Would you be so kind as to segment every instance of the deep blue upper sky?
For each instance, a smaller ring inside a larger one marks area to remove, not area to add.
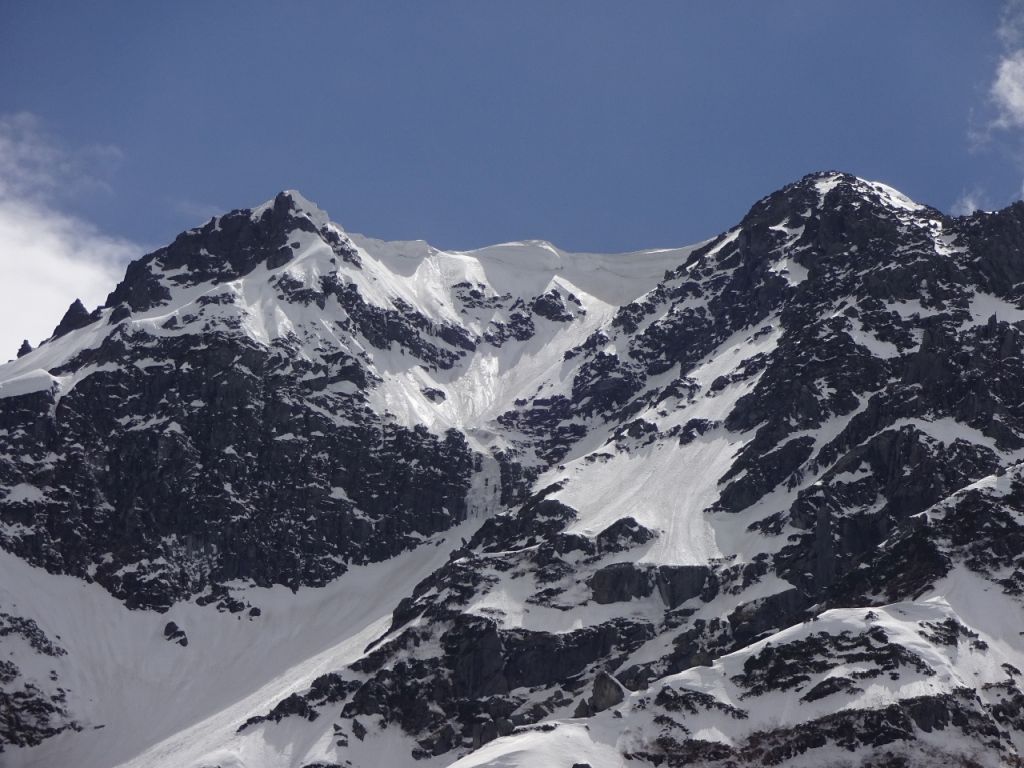
[[[996,35],[1001,5],[993,0],[698,2],[494,2],[82,3],[0,0],[0,113],[31,112],[54,139],[72,147],[114,145],[121,161],[103,169],[105,188],[61,195],[60,206],[111,234],[159,245],[214,210],[255,205],[283,188],[298,188],[347,229],[387,239],[424,238],[441,247],[466,248],[509,239],[543,238],[569,249],[607,251],[682,244],[705,238],[735,223],[757,198],[811,170],[838,169],[890,183],[918,200],[947,210],[966,192],[977,192],[999,207],[1020,194],[1022,172],[1002,134],[974,152],[967,132],[984,117],[987,96],[1002,49]]]

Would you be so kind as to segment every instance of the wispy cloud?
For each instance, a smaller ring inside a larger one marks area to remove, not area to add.
[[[180,200],[175,200],[171,203],[173,210],[185,218],[192,221],[196,224],[204,223],[212,217],[220,216],[224,213],[223,209],[217,206],[205,203],[198,202],[191,200]]]
[[[951,213],[955,216],[969,215],[979,210],[987,210],[987,196],[982,189],[976,187],[969,190],[964,190],[951,206]]]
[[[990,123],[990,128],[1001,129],[1011,129],[1024,127],[1024,0],[1006,0],[1001,15],[997,35],[1003,47],[1003,53],[998,62],[994,79],[988,91],[995,110],[995,116]]]
[[[972,152],[993,149],[1005,154],[1024,172],[1024,111],[1024,0],[1004,0],[996,33],[1002,49],[986,93],[986,103],[979,110],[972,110],[967,134],[969,148]],[[989,195],[980,187],[964,191],[951,206],[951,211],[956,215],[968,214],[989,204]],[[1015,192],[1006,202],[1021,198],[1020,192]]]
[[[991,125],[999,129],[1008,129],[1024,127],[1024,50],[1017,50],[1001,58],[997,70],[996,77],[990,89],[990,95],[997,111],[997,115]]]
[[[95,144],[72,149],[48,134],[42,121],[32,113],[22,112],[9,115],[0,115],[0,196],[6,198],[15,196],[44,201],[71,198],[95,192],[111,193],[111,189],[104,177],[110,175],[121,163],[124,154],[116,146]]]
[[[999,25],[997,29],[997,35],[1002,44],[1008,49],[1019,47],[1024,37],[1024,0],[1006,0],[1001,11]]]
[[[0,362],[12,357],[23,338],[35,344],[49,335],[70,303],[78,297],[88,306],[99,305],[121,277],[126,261],[143,253],[142,246],[123,238],[107,235],[88,222],[60,211],[60,204],[70,196],[111,191],[105,178],[122,159],[122,153],[114,146],[70,147],[48,134],[41,120],[29,112],[0,116]]]
[[[991,135],[991,130],[1008,130],[1024,127],[1024,0],[1006,0],[999,15],[999,25],[994,32],[1002,46],[1002,51],[995,69],[995,74],[988,89],[988,95],[994,112],[990,113],[984,129],[980,134],[983,138]]]

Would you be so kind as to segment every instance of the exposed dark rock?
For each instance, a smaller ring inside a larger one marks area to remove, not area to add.
[[[421,390],[422,393],[425,397],[433,402],[438,403],[445,401],[446,397],[445,393],[441,390],[428,387]]]
[[[450,630],[442,637],[446,658],[450,659],[453,691],[456,696],[467,698],[478,698],[508,692],[510,686],[506,675],[503,640],[494,622],[488,620],[465,617],[458,627]]]
[[[89,325],[94,320],[79,298],[71,304],[52,334],[54,338],[61,337],[72,331]]]
[[[703,592],[711,572],[710,568],[703,566],[659,566],[657,572],[656,583],[660,596],[669,609],[673,609],[690,599],[700,596]]]
[[[293,378],[303,367],[278,350],[257,351],[223,337],[182,337],[159,340],[138,354],[165,361],[142,369],[132,366],[94,373],[58,399],[42,393],[21,399],[27,408],[0,412],[1,427],[19,433],[19,459],[4,469],[6,482],[32,471],[32,484],[53,489],[39,505],[3,508],[2,519],[30,527],[28,534],[0,541],[6,548],[52,570],[83,576],[95,564],[94,579],[134,607],[163,607],[231,579],[252,579],[258,584],[323,584],[346,571],[346,562],[380,561],[416,544],[421,536],[445,530],[463,517],[474,458],[460,432],[435,435],[424,428],[406,429],[373,416],[358,396],[321,395]],[[96,363],[126,357],[124,346],[102,346],[94,351]],[[35,458],[52,452],[62,459],[47,469],[39,469]],[[338,429],[323,410],[348,413],[347,426]],[[157,427],[140,431],[131,426],[156,420]],[[122,398],[116,393],[138,388],[139,397]],[[339,367],[338,380],[360,379]]]
[[[801,701],[813,702],[826,697],[837,693],[854,694],[863,692],[863,688],[859,687],[851,678],[843,676],[827,677],[815,685],[806,693],[801,697]]]
[[[574,305],[577,312],[582,311],[582,307],[577,297],[571,294],[564,298],[558,289],[552,289],[546,293],[533,299],[530,306],[533,313],[555,322],[571,322],[575,317],[570,309],[570,305]]]
[[[175,622],[171,621],[166,624],[163,632],[164,636],[168,641],[175,642],[184,647],[188,645],[188,640],[186,634]]]
[[[620,704],[625,699],[625,689],[614,677],[603,671],[598,673],[594,679],[592,693],[589,703],[589,711],[593,714]]]
[[[598,534],[595,540],[598,548],[602,552],[617,552],[624,551],[643,544],[656,537],[655,533],[639,523],[632,517],[626,517],[616,521]]]
[[[4,612],[0,612],[0,638],[11,636],[20,636],[35,651],[40,654],[52,657],[66,656],[66,650],[52,641],[34,620]]]
[[[654,591],[655,585],[654,571],[650,568],[642,568],[630,562],[607,565],[596,571],[589,580],[594,602],[601,604],[627,602],[636,598],[648,597]]]

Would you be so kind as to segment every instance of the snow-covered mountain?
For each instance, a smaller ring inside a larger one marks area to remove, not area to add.
[[[1020,765],[1024,747],[1024,332],[1024,204],[956,219],[914,202],[887,186],[837,173],[811,175],[759,201],[734,229],[693,247],[612,255],[571,254],[538,240],[449,253],[420,242],[384,242],[346,233],[295,191],[215,219],[134,263],[101,308],[72,305],[50,339],[0,368],[0,758],[11,766],[141,767],[608,766]]]

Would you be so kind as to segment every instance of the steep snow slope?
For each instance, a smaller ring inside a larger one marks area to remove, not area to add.
[[[564,482],[564,489],[553,496],[574,508],[589,511],[567,530],[592,536],[627,515],[659,534],[641,555],[622,555],[624,559],[668,565],[695,565],[728,555],[752,557],[758,551],[743,553],[742,531],[735,532],[731,520],[713,521],[703,513],[719,498],[718,484],[745,441],[745,437],[716,429],[687,444],[658,442],[630,452],[620,452],[596,462],[579,461],[544,474],[538,482],[542,486]],[[733,372],[741,362],[773,350],[781,336],[775,320],[756,331],[744,329],[731,337],[695,365],[688,377],[694,386],[707,393],[714,381]],[[718,423],[727,417],[742,397],[753,391],[759,377],[755,377],[689,404],[678,404],[670,414],[663,410],[664,401],[639,411],[636,418],[657,426],[660,432],[678,431],[691,422]],[[685,466],[688,481],[680,484],[677,472]]]
[[[533,335],[519,343],[485,344],[464,364],[448,371],[426,372],[378,362],[377,367],[386,371],[381,396],[385,407],[411,422],[473,430],[512,408],[516,399],[562,379],[562,356],[610,319],[615,310],[654,287],[667,270],[681,263],[693,248],[669,249],[621,254],[577,254],[564,252],[545,242],[533,241],[502,244],[464,253],[440,251],[422,242],[384,242],[353,234],[353,243],[369,257],[363,260],[364,267],[382,267],[391,281],[381,275],[372,281],[389,288],[429,318],[460,323],[474,334],[484,337],[492,323],[508,323],[510,298],[538,297],[553,292],[577,299],[572,324],[535,315]],[[443,403],[423,402],[422,387],[435,387],[447,395]],[[480,302],[464,302],[465,291],[481,293]]]
[[[353,569],[324,589],[302,589],[294,594],[283,587],[241,590],[262,613],[258,618],[218,612],[190,603],[180,603],[164,614],[130,610],[98,586],[71,577],[50,575],[6,553],[0,554],[0,605],[32,615],[39,628],[68,652],[63,658],[39,658],[36,670],[23,664],[23,674],[46,686],[50,667],[57,669],[62,684],[70,693],[67,704],[81,731],[66,732],[49,740],[41,754],[14,752],[4,765],[67,765],[94,766],[176,764],[217,751],[227,760],[227,746],[241,721],[261,713],[289,691],[305,689],[316,676],[353,661],[388,622],[390,609],[417,581],[444,562],[459,534],[466,534],[477,522],[472,520],[450,532],[456,538],[425,542],[420,548],[386,562]],[[167,641],[163,630],[172,620],[185,634],[187,645]],[[295,748],[282,744],[278,753],[269,747],[262,761],[287,760]]]

